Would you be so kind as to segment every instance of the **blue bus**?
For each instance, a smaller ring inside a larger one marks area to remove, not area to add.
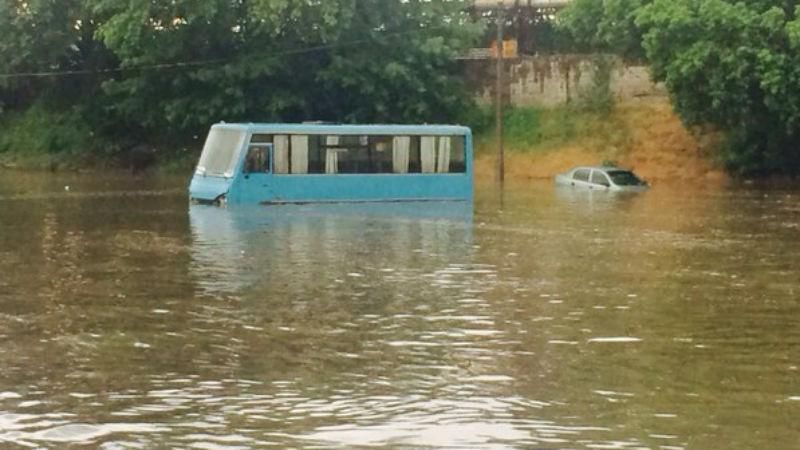
[[[211,127],[189,189],[191,200],[198,203],[221,204],[257,204],[449,200],[472,202],[473,196],[473,155],[471,130],[467,127],[450,125],[339,125],[317,124],[235,124],[219,123]]]

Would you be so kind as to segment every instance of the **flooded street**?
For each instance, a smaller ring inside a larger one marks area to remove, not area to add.
[[[718,188],[657,186],[640,196],[557,190],[548,182],[508,187],[503,197],[489,185],[479,185],[474,208],[439,203],[219,208],[187,205],[185,179],[0,173],[0,448],[111,449],[389,448],[394,449],[797,449],[800,435],[800,189],[743,187]]]

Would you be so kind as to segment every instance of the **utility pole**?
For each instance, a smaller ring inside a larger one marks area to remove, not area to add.
[[[499,0],[497,10],[497,43],[496,48],[497,52],[496,71],[496,90],[495,94],[496,98],[496,118],[497,148],[498,152],[497,159],[497,172],[496,177],[501,186],[504,182],[504,164],[503,131],[503,76],[504,68],[503,53],[504,49],[503,40],[503,35],[505,20],[504,10],[502,1]]]

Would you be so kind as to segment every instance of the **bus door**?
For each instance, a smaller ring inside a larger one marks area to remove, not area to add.
[[[247,150],[243,167],[243,179],[241,185],[242,196],[250,200],[255,200],[259,202],[268,201],[273,197],[271,182],[273,170],[273,143],[250,143]]]

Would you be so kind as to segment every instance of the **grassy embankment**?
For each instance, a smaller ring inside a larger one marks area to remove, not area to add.
[[[518,108],[509,110],[505,120],[506,172],[508,180],[546,179],[577,165],[599,164],[605,161],[614,161],[623,166],[630,167],[646,179],[653,181],[717,181],[726,179],[724,173],[709,156],[710,138],[699,139],[688,132],[674,114],[667,99],[650,99],[617,105],[610,113],[595,113],[569,107],[548,109]],[[102,142],[94,136],[88,125],[67,114],[57,115],[33,108],[24,114],[7,117],[0,125],[0,165],[28,169],[69,170],[83,168],[131,168],[135,162],[115,143]],[[476,175],[478,179],[491,180],[495,172],[495,134],[492,126],[476,127]],[[197,151],[178,151],[159,152],[153,157],[156,169],[166,172],[189,172],[196,162]]]
[[[667,99],[646,99],[617,105],[609,114],[584,112],[568,107],[550,109],[518,108],[508,112],[505,120],[506,178],[514,181],[549,178],[576,165],[592,165],[610,161],[634,170],[647,180],[660,182],[723,181],[727,176],[710,155],[715,140],[712,136],[698,138],[690,133],[675,115]],[[476,134],[475,145],[476,151],[475,172],[478,179],[492,179],[496,169],[496,137],[492,126]]]

